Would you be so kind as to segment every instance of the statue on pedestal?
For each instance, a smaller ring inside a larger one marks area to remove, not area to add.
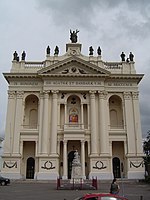
[[[72,43],[77,43],[77,33],[80,31],[77,30],[72,32],[70,29],[70,39]]]

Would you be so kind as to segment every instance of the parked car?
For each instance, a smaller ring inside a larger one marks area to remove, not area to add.
[[[74,199],[77,200],[129,200],[127,198],[120,196],[108,193],[107,194],[103,193],[92,193],[90,194],[85,194],[84,196]]]
[[[10,184],[10,179],[3,177],[0,175],[0,185],[2,185],[2,186]]]

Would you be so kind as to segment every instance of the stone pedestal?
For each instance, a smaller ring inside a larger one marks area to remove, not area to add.
[[[82,166],[81,165],[79,156],[77,150],[74,154],[75,156],[72,163],[72,168],[71,179],[71,183],[81,183],[83,177],[82,176]]]

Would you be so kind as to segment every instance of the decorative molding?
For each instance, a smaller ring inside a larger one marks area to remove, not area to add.
[[[86,93],[81,93],[81,95],[82,95],[85,100],[86,98]]]
[[[98,169],[99,170],[107,168],[108,167],[103,165],[105,164],[101,161],[96,161],[95,164],[96,165],[92,167],[95,169]]]
[[[144,161],[142,161],[138,164],[134,164],[134,162],[130,161],[130,168],[135,167],[133,168],[138,168],[142,166],[143,168],[144,166]]]
[[[47,161],[43,164],[45,165],[40,167],[47,170],[55,169],[55,165],[54,167],[53,164],[51,161]]]
[[[87,74],[87,72],[86,71],[75,66],[73,66],[73,67],[65,69],[63,69],[65,70],[60,73],[64,74]]]
[[[9,164],[5,161],[4,160],[3,167],[3,168],[7,167],[8,168],[15,168],[13,167],[17,168],[17,162],[11,163],[11,165],[9,160]]]

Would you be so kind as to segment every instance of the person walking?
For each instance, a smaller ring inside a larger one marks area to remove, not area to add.
[[[118,194],[120,189],[118,182],[117,184],[117,180],[118,179],[114,178],[111,184],[110,191],[111,194]]]

